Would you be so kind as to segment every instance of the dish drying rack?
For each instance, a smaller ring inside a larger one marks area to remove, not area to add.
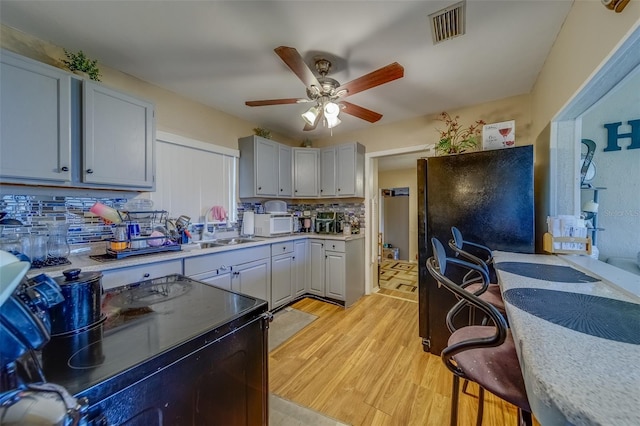
[[[167,210],[122,210],[118,212],[122,218],[122,222],[128,229],[130,224],[138,224],[140,228],[140,236],[132,238],[120,239],[113,238],[106,240],[106,256],[115,259],[121,259],[132,256],[158,253],[172,251],[181,251],[181,246],[178,240],[179,236],[168,231],[167,225],[169,222]],[[157,241],[159,238],[164,239],[163,244],[156,246],[152,246],[147,243],[151,240]],[[153,231],[161,229],[165,237],[149,236]],[[123,248],[113,249],[119,244],[123,244]],[[103,256],[97,256],[103,258],[100,260],[105,260]]]

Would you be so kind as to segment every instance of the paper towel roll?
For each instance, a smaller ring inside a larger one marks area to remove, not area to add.
[[[254,235],[255,230],[254,229],[254,212],[245,212],[243,215],[243,224],[242,231],[243,235]]]

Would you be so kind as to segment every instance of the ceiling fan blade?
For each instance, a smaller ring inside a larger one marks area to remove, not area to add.
[[[341,111],[359,118],[372,123],[376,122],[382,118],[382,114],[373,111],[365,108],[342,100],[339,104],[342,106]]]
[[[340,86],[337,90],[347,89],[347,94],[344,96],[350,96],[356,93],[378,86],[403,77],[404,75],[404,68],[396,62],[395,62],[386,66],[360,77]]]
[[[292,104],[309,102],[311,101],[307,99],[293,98],[286,99],[275,99],[267,100],[245,101],[245,105],[254,107],[255,106],[280,105],[285,104]]]
[[[321,86],[311,69],[306,65],[303,59],[295,48],[284,46],[280,46],[274,49],[276,53],[282,60],[298,77],[307,87],[314,86],[321,88]]]

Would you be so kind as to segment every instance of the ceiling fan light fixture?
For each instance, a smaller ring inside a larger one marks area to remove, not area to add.
[[[337,126],[341,123],[341,120],[337,116],[329,116],[325,114],[327,128],[331,129]]]
[[[327,102],[324,106],[324,110],[325,116],[335,118],[337,119],[340,109],[339,105],[333,102]]]
[[[311,108],[302,114],[301,115],[301,116],[305,122],[311,126],[313,126],[316,122],[318,118],[320,112],[318,106],[312,106]]]

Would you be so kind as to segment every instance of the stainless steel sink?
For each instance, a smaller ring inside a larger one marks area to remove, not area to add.
[[[228,245],[232,245],[241,244],[259,241],[261,240],[259,240],[251,238],[244,238],[238,237],[236,238],[219,239],[215,241],[215,242],[219,244]]]
[[[258,239],[246,238],[236,237],[238,238],[230,238],[220,239],[209,241],[199,243],[201,248],[206,248],[221,247],[235,245],[243,244],[252,242],[262,241]]]

